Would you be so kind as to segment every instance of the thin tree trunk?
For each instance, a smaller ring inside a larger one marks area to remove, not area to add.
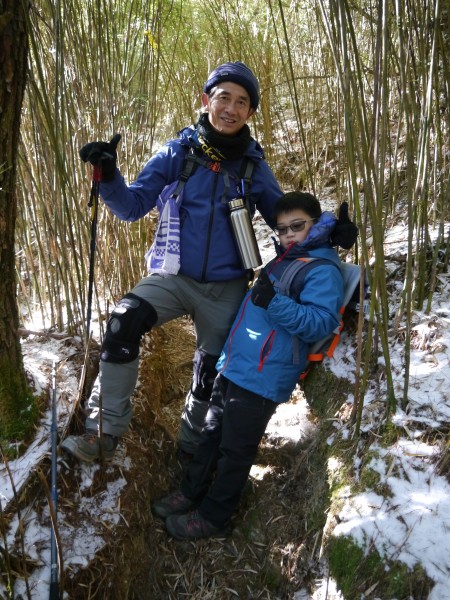
[[[16,169],[21,109],[23,99],[26,77],[28,45],[26,26],[26,12],[29,8],[29,0],[1,0],[0,5],[0,194],[0,264],[1,268],[0,285],[0,438],[19,438],[25,434],[27,426],[30,422],[30,396],[24,372],[18,333],[18,310],[16,298],[16,285],[14,239],[17,210],[16,189]]]

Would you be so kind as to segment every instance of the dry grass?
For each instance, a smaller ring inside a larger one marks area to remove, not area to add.
[[[176,487],[182,472],[175,453],[175,442],[184,394],[190,382],[193,340],[188,323],[180,321],[154,331],[145,342],[140,380],[141,384],[136,393],[132,425],[122,442],[132,463],[132,469],[123,474],[117,465],[96,473],[91,487],[84,495],[99,495],[114,478],[125,477],[128,483],[120,495],[120,511],[122,518],[117,526],[104,529],[103,535],[108,543],[87,568],[75,573],[65,572],[65,589],[71,599],[101,598],[111,600],[182,599],[223,599],[244,598],[259,599],[288,598],[317,573],[319,543],[317,537],[327,491],[324,466],[317,459],[317,453],[307,453],[306,459],[300,461],[301,449],[295,444],[279,447],[277,443],[265,441],[261,446],[258,463],[265,466],[265,477],[246,490],[235,518],[233,530],[227,537],[196,542],[179,542],[168,537],[161,521],[153,517],[150,510],[151,501]],[[72,506],[74,524],[79,517],[74,501],[78,492],[77,470],[69,468],[61,478],[61,510],[69,520]]]

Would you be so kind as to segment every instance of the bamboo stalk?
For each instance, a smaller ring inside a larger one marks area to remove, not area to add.
[[[411,320],[413,310],[428,302],[438,281],[438,245],[446,242],[441,235],[429,261],[430,227],[448,219],[448,113],[440,106],[440,94],[448,93],[448,39],[445,35],[442,1],[425,4],[412,0],[406,13],[404,3],[381,1],[367,13],[347,0],[307,2],[300,12],[296,3],[277,2],[245,4],[237,0],[213,1],[199,9],[198,3],[168,4],[160,0],[134,2],[69,0],[61,4],[59,36],[55,31],[53,2],[41,0],[30,8],[30,70],[22,126],[19,203],[22,208],[18,230],[18,271],[23,274],[20,289],[24,305],[40,307],[44,326],[70,327],[74,333],[81,328],[86,307],[89,236],[89,173],[77,155],[82,144],[95,139],[107,139],[120,130],[119,166],[127,182],[132,182],[156,147],[196,118],[202,86],[210,70],[224,60],[242,60],[252,66],[261,83],[261,109],[251,121],[252,132],[267,147],[267,155],[284,189],[309,186],[319,194],[334,174],[336,200],[348,200],[360,228],[360,242],[354,253],[355,260],[370,265],[371,313],[376,323],[368,322],[361,395],[367,379],[371,353],[378,354],[378,337],[385,363],[390,409],[396,404],[390,374],[388,333],[391,314],[384,257],[384,237],[394,212],[404,205],[409,236],[405,286],[393,327]],[[151,242],[155,220],[153,215],[135,224],[121,223],[101,204],[94,298],[100,312],[131,288],[143,273],[143,255]],[[405,355],[408,364],[410,330],[406,330]]]

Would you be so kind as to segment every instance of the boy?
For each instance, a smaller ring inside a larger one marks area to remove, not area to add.
[[[331,333],[339,325],[339,311],[343,298],[343,283],[338,256],[329,243],[330,234],[336,225],[336,217],[330,213],[322,213],[319,201],[309,193],[292,192],[284,195],[276,202],[274,214],[280,244],[275,243],[277,256],[266,265],[252,289],[248,292],[242,303],[217,364],[218,375],[216,379],[199,446],[177,491],[153,504],[153,513],[166,520],[167,532],[177,539],[194,539],[220,535],[226,530],[246,482],[264,432],[279,403],[288,401],[301,373],[304,369],[310,344]],[[297,273],[286,295],[279,290],[281,275],[293,260],[314,257],[328,259],[306,271],[300,280]]]

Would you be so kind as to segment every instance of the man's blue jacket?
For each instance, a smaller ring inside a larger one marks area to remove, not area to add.
[[[311,228],[306,239],[284,251],[277,245],[278,260],[269,263],[268,273],[276,291],[282,274],[290,262],[300,257],[310,256],[329,259],[336,264],[321,264],[307,271],[300,294],[295,298],[277,292],[266,309],[253,305],[250,290],[244,298],[217,364],[217,370],[227,378],[242,387],[278,403],[288,401],[300,375],[306,367],[308,350],[311,344],[332,333],[339,324],[339,312],[343,302],[344,285],[339,265],[340,261],[336,252],[328,243],[329,236],[336,223],[336,217],[330,213],[323,213],[318,223]],[[299,362],[293,360],[293,337],[298,339]]]
[[[244,273],[229,221],[229,209],[223,197],[225,178],[223,174],[199,164],[184,187],[182,204],[180,208],[180,255],[180,273],[201,282],[224,281],[241,277]],[[159,195],[165,186],[179,179],[189,147],[200,147],[195,127],[191,126],[179,132],[179,138],[169,141],[152,157],[134,182],[128,186],[117,170],[114,181],[101,183],[100,192],[105,203],[116,216],[125,221],[135,221],[144,216],[155,207]],[[272,213],[276,200],[283,194],[274,175],[264,159],[263,152],[258,143],[252,139],[245,154],[255,162],[250,189],[250,200],[253,214],[256,207],[267,223],[272,226]],[[229,187],[225,200],[229,201],[240,195],[241,185],[239,178],[242,160],[231,161],[225,160],[219,164],[229,175]]]

